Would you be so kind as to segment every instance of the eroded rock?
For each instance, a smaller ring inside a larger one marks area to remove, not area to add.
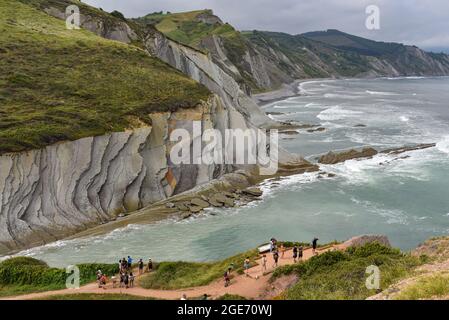
[[[366,244],[376,242],[383,245],[387,247],[391,247],[391,245],[387,236],[383,235],[360,235],[362,236],[357,236],[350,239],[343,243],[343,246],[347,248],[350,247],[357,247],[362,246]]]
[[[347,160],[363,158],[369,158],[374,156],[378,154],[378,151],[373,148],[365,148],[360,151],[353,149],[346,151],[338,153],[330,152],[328,154],[324,155],[319,158],[319,163],[324,164],[335,164],[347,161]]]

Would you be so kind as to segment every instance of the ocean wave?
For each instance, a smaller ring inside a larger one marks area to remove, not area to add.
[[[402,178],[420,181],[429,181],[432,176],[432,163],[440,163],[442,157],[437,153],[435,148],[428,148],[428,149],[408,151],[400,155],[379,154],[371,158],[365,159],[354,159],[334,165],[321,165],[322,169],[327,172],[331,172],[344,179],[345,184],[352,185],[375,184],[384,179],[397,178],[396,182],[400,183]]]
[[[327,121],[331,121],[344,119],[350,117],[355,117],[361,114],[363,114],[364,113],[360,111],[356,111],[348,109],[344,109],[338,105],[325,110],[321,112],[317,116],[320,120]]]
[[[292,107],[290,106],[286,106],[274,105],[273,108],[276,109],[287,109]]]
[[[310,81],[301,82],[298,86],[298,89],[301,94],[307,94],[314,91],[321,91],[320,89],[316,90],[310,89],[305,89],[306,84],[307,85],[314,84],[320,84],[328,82],[333,82],[337,80],[312,80]]]
[[[449,135],[447,136],[445,136],[441,141],[437,142],[436,147],[439,151],[444,153],[449,154]]]
[[[326,95],[325,93],[323,97],[329,99],[336,99],[334,98],[341,99],[356,99],[361,97],[358,95],[353,95],[338,93],[327,93]]]
[[[373,95],[390,96],[397,95],[397,93],[388,92],[374,91],[366,90],[365,92],[368,94]]]
[[[426,79],[429,77],[417,76],[409,76],[405,77],[388,77],[385,79],[390,80],[415,80]]]

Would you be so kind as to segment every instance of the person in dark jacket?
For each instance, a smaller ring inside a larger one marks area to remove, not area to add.
[[[314,255],[317,254],[316,251],[317,247],[317,243],[319,239],[315,237],[312,242],[312,252]]]

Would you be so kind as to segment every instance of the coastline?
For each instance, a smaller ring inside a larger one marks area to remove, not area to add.
[[[237,189],[242,189],[257,185],[268,179],[272,179],[272,176],[261,177],[251,172],[234,172],[185,192],[158,202],[146,207],[100,225],[95,226],[53,241],[45,243],[32,243],[24,249],[7,252],[1,252],[2,255],[14,255],[25,250],[35,247],[44,246],[59,240],[70,240],[107,234],[115,230],[120,229],[132,224],[154,224],[172,218],[181,219],[184,213],[174,208],[167,207],[168,204],[175,202],[188,202],[195,198],[200,198],[215,193],[226,192]],[[299,95],[299,91],[298,86],[302,83],[313,81],[325,81],[330,79],[323,78],[321,79],[305,79],[297,80],[287,86],[292,90],[281,89],[275,90],[262,94],[256,95],[256,98],[263,94],[264,99],[273,98],[270,102],[282,100],[290,96]],[[302,167],[306,162],[301,163],[293,160],[284,164],[280,171],[275,177],[282,177],[299,174],[312,171],[319,171],[318,167],[310,163],[309,166]]]
[[[303,83],[314,81],[320,81],[335,80],[339,78],[309,78],[307,79],[298,79],[289,84],[283,84],[281,88],[272,90],[266,92],[255,94],[251,96],[254,101],[259,105],[259,107],[263,109],[266,105],[288,98],[292,97],[301,96],[301,91],[300,93],[299,86]]]
[[[124,228],[132,224],[153,224],[171,218],[182,219],[183,213],[175,208],[170,208],[167,206],[173,202],[188,202],[196,198],[201,198],[214,193],[227,192],[253,187],[257,187],[261,183],[269,179],[282,177],[314,171],[318,171],[319,167],[293,154],[289,154],[284,162],[279,164],[279,170],[274,176],[260,176],[254,172],[238,170],[232,173],[228,173],[221,177],[182,193],[163,200],[105,223],[91,227],[85,230],[56,239],[54,241],[43,243],[30,243],[22,249],[5,252],[0,250],[0,257],[14,256],[21,252],[37,247],[48,245],[56,241],[64,241],[82,238],[97,236],[106,234],[118,229]],[[283,88],[251,96],[262,110],[264,105],[290,97],[301,95],[298,86],[302,83],[310,81],[327,80],[326,78],[320,79],[299,79],[289,84],[283,85]],[[292,125],[288,124],[283,124],[279,122],[280,130],[293,129]],[[240,205],[244,205],[253,201],[249,201]]]

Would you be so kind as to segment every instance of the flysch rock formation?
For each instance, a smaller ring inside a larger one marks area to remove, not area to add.
[[[212,93],[210,99],[194,109],[151,114],[152,126],[131,129],[127,131],[86,138],[75,141],[55,144],[39,150],[0,156],[0,254],[51,242],[112,220],[122,213],[136,211],[159,201],[195,188],[240,169],[254,170],[253,166],[211,165],[172,165],[168,155],[174,143],[169,141],[170,132],[178,128],[183,128],[191,131],[192,121],[201,121],[203,130],[212,128],[220,130],[223,134],[225,129],[275,128],[280,125],[269,118],[241,88],[236,81],[203,53],[170,40],[155,30],[146,33],[143,40],[126,22],[117,19],[106,22],[97,17],[81,14],[82,27],[106,38],[127,43],[140,40],[151,55],[157,56],[187,75],[205,85]],[[299,157],[279,150],[280,173],[289,174],[317,170],[317,167]],[[54,17],[65,19],[65,14],[60,8],[50,7],[44,10]]]

